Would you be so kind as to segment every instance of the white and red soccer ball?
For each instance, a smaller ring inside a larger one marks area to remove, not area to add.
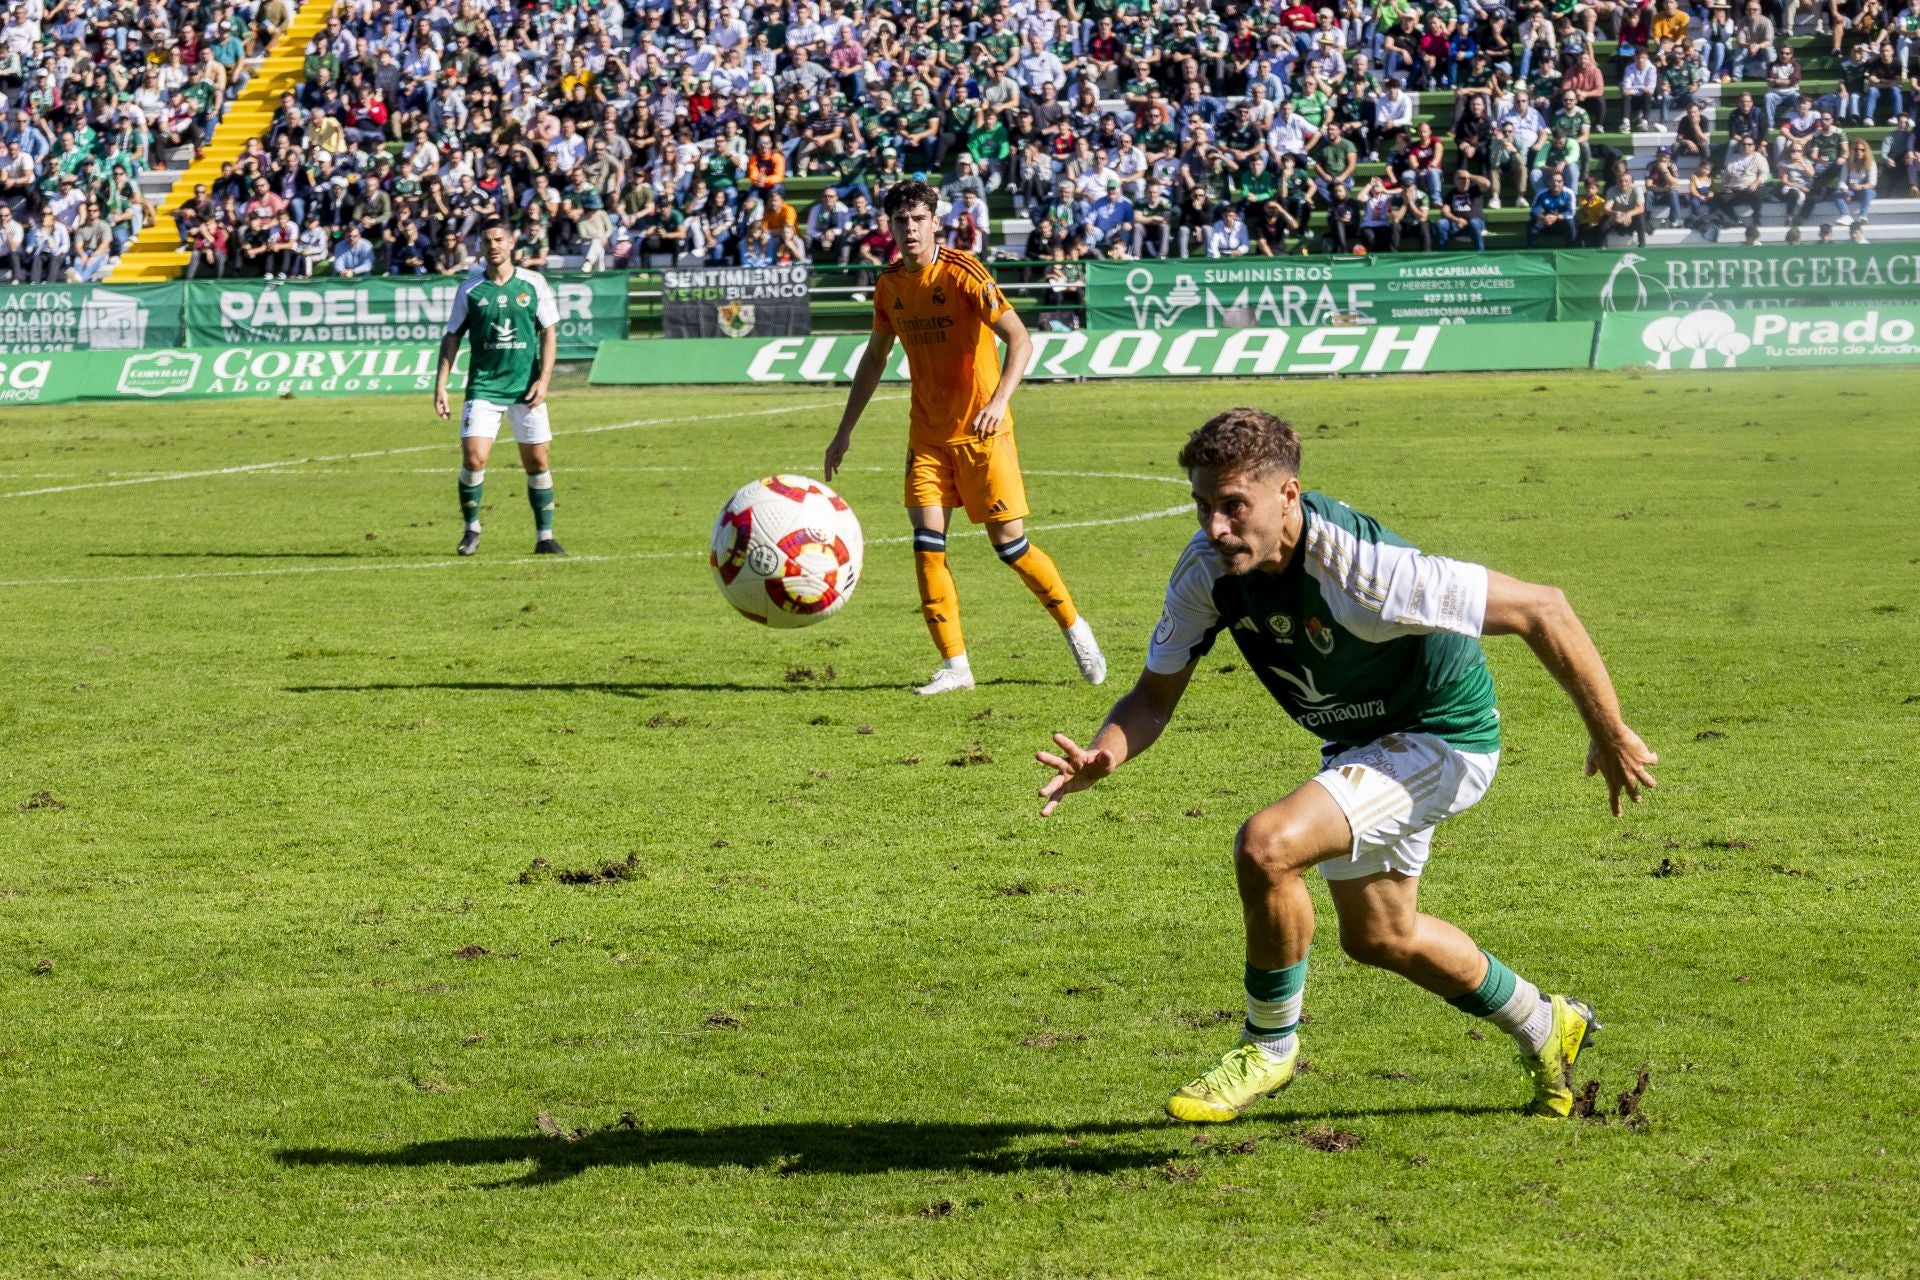
[[[775,475],[756,480],[740,488],[724,506],[713,528],[709,559],[724,597],[738,612],[755,622],[778,628],[800,628],[818,623],[838,611],[852,595],[861,573],[864,542],[860,524],[848,504],[824,484],[796,475]]]

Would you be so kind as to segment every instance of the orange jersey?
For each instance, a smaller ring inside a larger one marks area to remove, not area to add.
[[[900,260],[881,272],[874,294],[874,331],[896,336],[906,347],[911,385],[910,445],[941,445],[973,439],[968,427],[977,411],[988,403],[999,384],[1001,359],[991,325],[1011,309],[986,267],[970,254],[942,246],[932,264],[915,273]],[[1002,431],[1012,430],[1011,413],[1003,420]]]

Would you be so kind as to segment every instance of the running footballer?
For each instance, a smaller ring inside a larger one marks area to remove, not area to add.
[[[1374,520],[1323,494],[1300,489],[1300,439],[1288,424],[1258,409],[1222,412],[1191,435],[1178,460],[1190,477],[1200,527],[1175,564],[1143,672],[1085,750],[1061,733],[1038,760],[1056,772],[1041,789],[1044,815],[1151,746],[1169,723],[1199,661],[1223,631],[1231,635],[1266,690],[1291,718],[1323,739],[1321,772],[1246,821],[1236,839],[1234,861],[1244,918],[1246,1017],[1241,1044],[1170,1097],[1166,1110],[1182,1122],[1227,1122],[1294,1078],[1314,908],[1302,875],[1316,866],[1330,889],[1342,947],[1354,960],[1394,972],[1512,1036],[1532,1079],[1531,1115],[1569,1115],[1573,1064],[1599,1025],[1586,1002],[1540,991],[1454,925],[1419,911],[1418,892],[1435,825],[1471,807],[1492,783],[1499,761],[1501,724],[1480,637],[1518,634],[1571,697],[1591,736],[1586,772],[1604,775],[1616,816],[1623,791],[1637,803],[1658,759],[1623,721],[1606,666],[1562,593],[1472,564],[1422,553]]]

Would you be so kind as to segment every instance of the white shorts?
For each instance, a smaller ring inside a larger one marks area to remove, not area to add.
[[[1351,880],[1388,871],[1418,877],[1428,859],[1433,826],[1470,808],[1484,794],[1496,771],[1500,753],[1465,753],[1430,733],[1397,733],[1324,757],[1323,772],[1314,777],[1346,814],[1354,840],[1348,857],[1334,857],[1318,865],[1327,880]]]
[[[501,405],[485,401],[465,400],[462,416],[461,439],[477,437],[493,440],[497,438],[503,417],[510,424],[515,441],[520,444],[539,444],[549,442],[552,437],[546,405],[530,406],[525,404]]]

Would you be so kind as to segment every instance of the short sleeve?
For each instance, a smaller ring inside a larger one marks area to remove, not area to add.
[[[1150,640],[1146,664],[1148,670],[1161,675],[1175,674],[1194,664],[1209,651],[1220,628],[1220,614],[1211,594],[1217,568],[1209,547],[1202,536],[1197,534],[1180,556],[1168,583],[1161,617]]]
[[[543,275],[534,274],[532,279],[536,300],[536,319],[541,329],[551,329],[557,327],[560,319],[557,297],[552,287]]]
[[[1414,547],[1380,541],[1324,518],[1315,517],[1306,536],[1306,571],[1315,579],[1338,623],[1364,640],[1381,642],[1401,636],[1443,632],[1478,638],[1482,632],[1487,604],[1488,572],[1483,565],[1423,553]]]
[[[889,290],[884,277],[876,286],[873,297],[873,331],[892,336],[898,336],[889,311]]]
[[[985,324],[993,325],[1012,308],[984,265],[975,260],[965,265],[957,274],[962,283],[961,287],[972,299]]]
[[[468,321],[468,299],[475,280],[470,279],[461,283],[456,290],[445,333],[449,335],[458,335],[465,331]]]

